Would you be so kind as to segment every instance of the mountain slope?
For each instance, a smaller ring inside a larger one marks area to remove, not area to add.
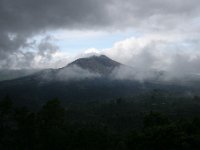
[[[0,70],[0,81],[9,80],[15,79],[23,77],[34,74],[35,73],[40,71],[38,70],[30,69],[32,70],[25,69],[21,69],[23,70]]]
[[[75,61],[62,68],[58,69],[47,69],[32,75],[17,79],[8,81],[0,82],[0,99],[6,95],[10,95],[13,100],[19,105],[23,105],[31,107],[36,106],[40,106],[46,102],[46,101],[56,97],[60,99],[64,103],[69,103],[79,101],[87,101],[102,100],[111,99],[119,97],[127,97],[137,95],[143,93],[152,91],[154,89],[160,89],[164,91],[179,94],[191,90],[190,87],[181,86],[173,84],[168,85],[160,83],[146,81],[144,82],[140,82],[135,80],[119,79],[113,79],[110,75],[114,69],[123,65],[117,62],[112,60],[105,56],[94,56],[87,58],[82,58]]]
[[[66,66],[66,67],[70,67],[75,65],[83,69],[85,69],[89,71],[94,73],[98,73],[102,75],[107,75],[111,73],[112,73],[113,69],[114,69],[119,66],[123,64],[121,64],[111,59],[104,55],[100,55],[102,56],[92,56],[88,58],[82,58],[78,59],[71,63]]]

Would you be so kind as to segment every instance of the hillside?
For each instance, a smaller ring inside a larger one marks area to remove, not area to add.
[[[141,82],[141,81],[125,79],[116,79],[109,75],[113,74],[113,70],[120,66],[125,66],[105,56],[94,56],[87,58],[81,58],[73,62],[62,68],[58,69],[50,69],[44,70],[28,76],[8,81],[0,82],[0,97],[5,97],[7,94],[14,98],[16,103],[20,105],[33,106],[37,107],[42,105],[48,100],[53,98],[57,98],[61,99],[62,103],[68,103],[80,101],[85,101],[104,100],[122,97],[129,97],[151,92],[155,89],[158,89],[167,93],[178,95],[187,94],[185,93],[198,91],[198,88],[194,89],[193,87],[184,85],[180,85],[175,83],[168,84],[149,80]]]

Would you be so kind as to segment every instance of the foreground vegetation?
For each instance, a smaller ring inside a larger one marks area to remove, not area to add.
[[[4,98],[0,103],[0,149],[7,150],[48,150],[52,149],[71,150],[140,150],[187,150],[189,149],[200,150],[200,126],[199,99],[197,96],[190,99],[175,99],[171,100],[164,98],[156,92],[145,100],[141,101],[125,99],[120,99],[108,101],[80,103],[62,105],[58,99],[51,100],[44,104],[40,110],[34,111],[27,108],[17,107],[13,104],[12,100],[8,97]]]

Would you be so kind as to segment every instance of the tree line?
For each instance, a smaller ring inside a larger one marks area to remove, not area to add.
[[[175,118],[168,116],[168,115],[153,111],[146,112],[141,115],[135,115],[136,112],[132,111],[133,112],[128,111],[128,107],[122,99],[118,99],[112,103],[108,103],[100,104],[96,103],[84,108],[77,106],[72,109],[62,105],[58,99],[51,100],[44,104],[40,110],[34,111],[24,107],[15,107],[10,97],[6,97],[0,101],[0,149],[5,150],[61,150],[148,150],[184,150],[192,149],[196,150],[200,149],[200,120],[198,117],[182,118],[181,117]]]

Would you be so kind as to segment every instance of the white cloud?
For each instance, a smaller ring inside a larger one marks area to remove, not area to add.
[[[90,78],[95,78],[100,77],[100,75],[96,73],[93,73],[87,70],[81,68],[75,65],[72,66],[68,67],[67,67],[60,70],[59,71],[56,75],[56,80],[62,80],[60,81],[65,80],[65,81],[68,80],[78,80]]]
[[[165,33],[160,34],[151,34],[145,35],[141,37],[135,37],[129,38],[119,42],[115,43],[113,47],[104,51],[103,53],[116,60],[132,67],[136,71],[132,72],[120,69],[121,75],[125,74],[129,79],[131,75],[133,78],[142,79],[153,77],[152,74],[156,76],[155,71],[162,72],[166,72],[166,78],[181,78],[193,74],[200,74],[200,52],[199,50],[200,46],[196,43],[200,43],[200,41],[192,37],[188,37],[185,35]],[[129,72],[129,75],[126,74]],[[118,77],[121,78],[123,77]]]

